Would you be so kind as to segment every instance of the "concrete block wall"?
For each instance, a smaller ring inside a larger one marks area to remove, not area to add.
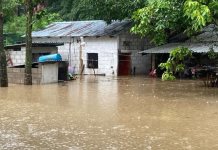
[[[136,74],[144,75],[148,75],[150,69],[151,63],[151,56],[150,54],[144,55],[140,54],[137,52],[132,52],[131,54],[131,58],[132,70],[135,66],[136,70],[135,69],[136,73],[135,71]]]
[[[16,84],[24,84],[24,80],[25,68],[7,68],[8,75],[8,79],[9,83]],[[41,82],[42,75],[42,71],[41,68],[32,68],[32,80],[33,84],[40,84]]]
[[[41,84],[53,83],[57,83],[58,81],[58,62],[54,62],[56,63],[49,63],[41,64],[42,71],[41,80]]]
[[[132,50],[140,51],[144,50],[148,48],[152,47],[152,44],[150,44],[149,40],[145,38],[143,38],[137,35],[130,33],[129,29],[124,30],[126,31],[122,31],[122,32],[119,36],[119,50],[125,50],[123,51],[127,50],[134,51]]]
[[[151,63],[151,58],[150,54],[144,56],[138,53],[139,52],[146,49],[153,47],[153,45],[148,42],[150,41],[145,38],[142,38],[136,35],[130,33],[128,29],[124,31],[119,35],[119,52],[122,53],[131,53],[131,64],[132,70],[135,66],[136,70],[136,74],[148,74],[150,69]]]
[[[21,65],[25,63],[25,57],[26,51],[25,53],[25,48],[21,48],[21,51],[11,51],[10,49],[9,54],[12,60],[14,66],[15,65]]]
[[[17,66],[15,65],[23,65],[25,62],[26,49],[25,47],[21,47],[21,51],[14,51],[10,50],[9,53],[10,57],[11,57],[13,64],[13,65]],[[58,49],[57,47],[33,47],[32,52],[33,54],[48,53],[54,54],[52,53],[57,53]]]

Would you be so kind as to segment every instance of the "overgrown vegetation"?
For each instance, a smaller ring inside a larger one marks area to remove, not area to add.
[[[157,45],[165,44],[169,38],[179,33],[184,33],[188,35],[191,35],[199,31],[209,23],[213,23],[218,25],[218,0],[167,0],[163,1],[159,0],[149,0],[146,6],[134,12],[133,17],[134,22],[135,20],[135,25],[132,29],[133,32],[141,35],[142,36],[146,36],[150,37],[151,41]]]
[[[41,14],[34,15],[33,18],[33,30],[38,30],[43,28],[49,24],[55,21],[62,21],[62,20],[58,13],[49,13],[46,9],[39,13]],[[25,15],[20,15],[22,16],[15,16],[9,21],[5,23],[4,29],[6,33],[15,33],[19,35],[24,35],[26,27],[25,29],[26,18]]]
[[[175,80],[176,78],[176,76],[175,75],[183,72],[185,67],[184,62],[185,59],[192,56],[192,52],[187,48],[183,47],[179,47],[174,49],[170,52],[170,55],[167,61],[168,62],[162,63],[158,66],[162,68],[161,69],[165,70],[163,74],[162,75],[162,80],[166,81],[167,80]]]
[[[214,47],[210,47],[209,51],[207,53],[209,59],[212,60],[217,60],[218,58],[218,53],[215,52],[213,48]]]
[[[133,12],[140,8],[144,7],[145,5],[146,0],[55,0],[57,1],[51,0],[47,0],[47,2],[48,10],[54,13],[54,12],[58,12],[63,18],[63,20],[104,20],[108,22],[112,20],[121,20],[127,18],[131,18]]]
[[[37,18],[33,18],[34,22],[33,26],[33,30],[41,29],[52,22],[58,21],[87,20],[104,20],[108,22],[112,20],[120,20],[128,18],[128,19],[132,18],[136,25],[132,29],[133,32],[143,36],[149,37],[154,44],[159,45],[166,43],[170,37],[182,32],[191,35],[199,31],[209,23],[213,23],[218,24],[218,0],[163,0],[165,1],[157,0],[83,0],[36,0],[44,5],[46,9],[41,13],[41,17]],[[25,10],[22,3],[23,0],[10,0],[10,2],[5,0],[4,3],[5,20],[4,33],[15,33],[23,36],[25,29]]]
[[[5,39],[6,40],[5,43],[10,44],[12,44],[16,42],[16,40],[20,41],[23,38],[18,39],[13,37],[20,37],[24,35],[26,30],[26,18],[25,13],[26,11],[24,5],[24,1],[22,0],[11,0],[9,4],[9,1],[4,1],[5,6],[4,9],[5,18],[4,23],[4,31],[5,35],[7,35]],[[62,21],[61,17],[60,17],[59,13],[56,13],[50,12],[46,9],[43,9],[43,10],[36,12],[38,11],[34,11],[32,25],[33,30],[38,30],[43,28],[49,24],[56,21]],[[44,2],[41,0],[40,0],[33,1],[33,6],[36,7],[40,2]]]

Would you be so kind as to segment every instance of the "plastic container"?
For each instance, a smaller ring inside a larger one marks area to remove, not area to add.
[[[47,55],[41,56],[39,57],[38,62],[43,63],[43,62],[56,61],[62,61],[62,58],[60,54],[49,54],[51,55]]]

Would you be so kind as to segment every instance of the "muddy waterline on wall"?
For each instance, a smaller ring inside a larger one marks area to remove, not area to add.
[[[169,150],[180,150],[189,149],[210,150],[218,149],[218,88],[203,88],[200,81],[187,81],[163,82],[157,79],[152,79],[141,77],[122,77],[118,78],[100,77],[84,77],[82,80],[78,79],[72,82],[46,85],[22,86],[24,85],[12,85],[8,88],[0,88],[0,149],[55,149],[88,150],[95,150],[99,149],[106,150],[135,150],[156,150],[160,149]]]

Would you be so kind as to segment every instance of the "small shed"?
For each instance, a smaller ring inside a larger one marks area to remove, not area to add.
[[[39,63],[42,69],[42,74],[41,83],[57,83],[59,81],[67,80],[68,72],[68,62],[62,61],[62,58],[60,54],[49,54],[51,55],[40,56],[38,60]]]

